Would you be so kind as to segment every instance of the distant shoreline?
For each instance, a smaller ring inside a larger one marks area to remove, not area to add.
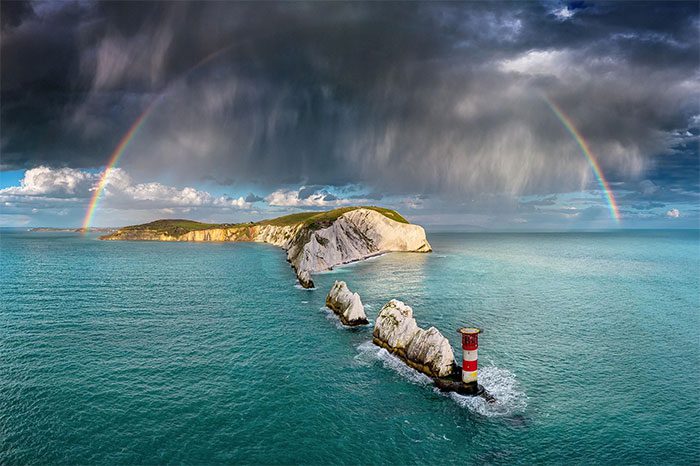
[[[29,228],[29,232],[74,232],[78,233],[89,232],[99,232],[103,233],[114,232],[118,230],[118,228],[105,228],[91,227],[86,229],[84,228],[63,228],[41,227]]]

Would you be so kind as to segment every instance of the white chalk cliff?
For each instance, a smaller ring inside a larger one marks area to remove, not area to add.
[[[301,285],[307,289],[314,286],[311,274],[328,270],[338,265],[345,264],[388,252],[431,252],[431,247],[421,226],[397,221],[386,215],[392,215],[403,220],[397,212],[384,210],[384,214],[374,208],[358,207],[341,209],[315,215],[322,220],[315,221],[313,215],[307,219],[295,222],[286,220],[282,225],[274,221],[246,224],[224,225],[179,232],[179,228],[167,225],[185,221],[170,221],[164,220],[121,229],[100,239],[111,240],[201,241],[249,241],[270,243],[287,250],[287,258],[294,269]]]
[[[330,269],[335,266],[360,260],[382,253],[396,251],[430,252],[431,248],[426,238],[424,229],[417,225],[396,222],[375,211],[366,209],[357,209],[342,215],[328,227],[311,232],[308,241],[296,242],[288,249],[288,257],[297,270],[305,270],[316,272]]]
[[[446,377],[452,374],[455,369],[454,356],[452,348],[448,340],[433,326],[426,330],[419,328],[413,316],[412,308],[397,300],[392,300],[382,307],[376,320],[373,335],[373,342],[379,346],[383,347],[401,358],[412,367],[432,377]]]
[[[326,306],[336,313],[344,325],[352,326],[368,324],[369,322],[365,313],[363,304],[358,293],[352,293],[349,289],[344,281],[336,281],[326,297]]]

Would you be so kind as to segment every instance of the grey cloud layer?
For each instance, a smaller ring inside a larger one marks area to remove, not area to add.
[[[2,61],[2,167],[31,167],[40,164],[76,167],[101,167],[133,120],[157,97],[157,107],[120,162],[133,173],[156,174],[166,171],[186,182],[210,178],[225,184],[244,182],[274,188],[282,184],[327,185],[366,184],[381,198],[382,193],[438,193],[449,197],[471,192],[537,193],[580,188],[590,182],[591,172],[578,147],[546,105],[541,95],[551,96],[576,122],[613,181],[640,177],[663,154],[688,159],[688,150],[696,152],[697,131],[686,132],[698,110],[698,3],[594,3],[575,10],[568,20],[553,14],[556,4],[520,3],[194,3],[85,3],[33,4],[31,9],[3,4]]]

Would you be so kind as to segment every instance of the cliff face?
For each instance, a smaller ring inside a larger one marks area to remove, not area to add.
[[[263,242],[272,244],[287,249],[289,243],[296,235],[301,226],[301,224],[290,226],[256,225],[244,226],[237,226],[226,228],[217,228],[191,231],[181,235],[169,237],[171,241],[218,242],[238,241]]]
[[[287,259],[292,265],[302,286],[309,288],[314,286],[311,277],[312,273],[328,270],[335,266],[364,259],[381,253],[397,251],[416,252],[430,252],[431,248],[426,238],[424,229],[419,226],[393,220],[376,210],[368,208],[355,208],[323,222],[311,223],[304,221],[282,225],[271,223],[248,224],[196,229],[179,234],[150,228],[146,225],[121,229],[100,239],[109,240],[197,241],[243,241],[264,242],[278,246],[287,251]]]
[[[293,242],[288,251],[289,261],[299,269],[316,272],[330,269],[335,266],[364,259],[381,253],[395,251],[430,252],[431,248],[426,238],[424,229],[417,225],[399,223],[371,210],[357,209],[342,215],[328,227],[315,231],[309,232],[308,238]]]

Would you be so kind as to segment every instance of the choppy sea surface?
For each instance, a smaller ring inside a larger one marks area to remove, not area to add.
[[[94,235],[3,231],[0,235],[0,464],[129,464],[140,463],[528,464],[536,462],[564,464],[699,464],[700,456],[700,239],[697,231],[623,231],[599,233],[523,234],[429,234],[433,254],[390,254],[315,276],[317,290],[299,290],[282,250],[265,244],[209,243],[102,242]],[[395,297],[411,305],[420,325],[440,328],[459,355],[458,327],[471,324],[485,329],[480,339],[480,382],[500,400],[496,404],[439,393],[421,376],[371,344],[371,326],[347,330],[324,307],[325,295],[337,278],[361,295],[372,323],[383,303]]]

